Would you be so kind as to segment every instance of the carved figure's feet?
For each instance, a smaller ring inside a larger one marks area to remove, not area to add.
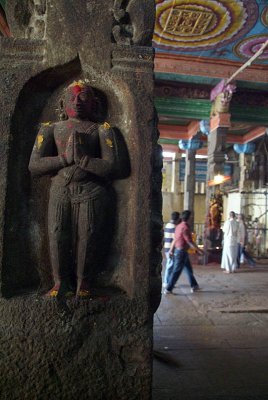
[[[58,295],[59,289],[59,285],[53,285],[55,286],[51,289],[49,291],[46,295],[48,297],[56,297]]]
[[[68,290],[63,290],[61,289],[59,284],[57,284],[45,295],[48,297],[52,297],[50,298],[56,297],[60,294],[58,293],[61,292],[60,295],[66,297],[70,297],[74,296],[75,292],[68,288]]]
[[[81,297],[86,297],[90,296],[90,291],[88,283],[84,280],[83,279],[80,285],[78,281],[77,290],[76,296]]]
[[[88,290],[79,290],[77,294],[78,297],[89,297],[90,295],[90,291]]]

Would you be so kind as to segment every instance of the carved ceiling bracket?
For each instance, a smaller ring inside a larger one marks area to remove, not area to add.
[[[128,14],[126,10],[127,6],[127,2],[123,0],[115,0],[114,5],[113,11],[114,21],[114,25],[112,31],[113,36],[114,40],[117,44],[122,44],[129,45],[133,44],[132,40],[133,38],[133,28],[130,23],[130,19]]]
[[[155,12],[155,4],[153,0],[114,0],[113,13],[114,20],[112,32],[112,38],[115,43],[123,45],[151,46]],[[149,18],[145,19],[139,17],[141,9],[145,10]]]

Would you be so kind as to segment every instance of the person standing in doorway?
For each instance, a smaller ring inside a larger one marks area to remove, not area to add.
[[[253,229],[254,227],[253,233],[255,249],[255,251],[258,257],[260,255],[260,251],[261,241],[262,236],[261,223],[260,223],[258,218],[255,218],[254,222],[253,220]]]
[[[238,223],[235,216],[235,212],[231,211],[229,214],[229,218],[224,224],[223,229],[224,237],[222,257],[221,264],[221,268],[227,273],[233,273],[237,268],[237,261],[238,245],[237,247],[238,239]]]
[[[199,254],[203,254],[203,251],[193,242],[190,227],[188,223],[191,215],[191,211],[187,210],[183,211],[181,216],[182,222],[178,224],[175,230],[175,236],[171,246],[169,254],[172,256],[174,255],[174,261],[173,270],[164,293],[167,294],[171,294],[174,287],[181,274],[182,270],[185,269],[191,288],[192,293],[200,289],[198,284],[195,278],[193,273],[193,269],[190,261],[188,251],[189,247],[195,249]]]
[[[254,267],[256,263],[255,262],[251,256],[246,250],[246,246],[248,242],[247,225],[246,227],[245,219],[243,214],[238,214],[238,252],[237,259],[238,269],[240,266],[240,260],[242,255],[244,258],[250,266]]]
[[[165,288],[171,275],[173,268],[174,261],[174,257],[169,254],[172,242],[174,238],[175,230],[176,227],[180,221],[180,213],[176,211],[175,211],[171,213],[171,218],[169,222],[165,225],[164,234],[164,248],[166,261],[164,278],[163,283],[163,287]]]

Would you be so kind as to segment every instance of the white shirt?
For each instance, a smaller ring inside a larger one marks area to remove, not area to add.
[[[230,244],[228,245],[233,246],[237,245],[238,239],[238,222],[234,219],[230,219],[225,222],[223,227],[224,237],[224,244]]]

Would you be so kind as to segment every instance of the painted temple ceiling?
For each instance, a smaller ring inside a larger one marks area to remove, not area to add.
[[[159,115],[160,142],[164,148],[171,148],[176,152],[178,140],[190,138],[199,130],[199,121],[203,119],[209,119],[211,110],[210,93],[213,87],[223,79],[229,78],[233,73],[253,56],[268,38],[268,0],[156,0],[156,19],[153,43],[156,51],[155,64],[155,105]],[[268,124],[268,46],[263,54],[250,66],[237,77],[237,89],[233,96],[230,109],[231,115],[231,125],[228,138],[230,143],[254,140],[265,134]],[[0,35],[12,36],[6,21],[4,10],[8,4],[8,0],[0,0]]]
[[[165,149],[172,149],[176,152],[177,138],[184,139],[190,138],[198,129],[198,122],[202,119],[209,119],[211,110],[210,91],[222,79],[227,79],[254,55],[268,39],[268,0],[156,0],[156,19],[153,43],[156,51],[155,74],[156,78],[155,93],[155,101],[159,116],[161,137],[160,142]],[[237,90],[233,96],[230,109],[231,115],[231,124],[228,137],[229,143],[257,140],[261,135],[265,134],[265,130],[268,125],[268,46],[261,56],[250,66],[237,77]]]
[[[215,59],[223,59],[235,61],[243,61],[249,59],[260,47],[268,38],[268,4],[267,0],[167,0],[156,0],[156,21],[154,37],[154,46],[158,52],[170,52],[176,54],[182,54]],[[268,48],[259,58],[257,63],[268,63]]]

